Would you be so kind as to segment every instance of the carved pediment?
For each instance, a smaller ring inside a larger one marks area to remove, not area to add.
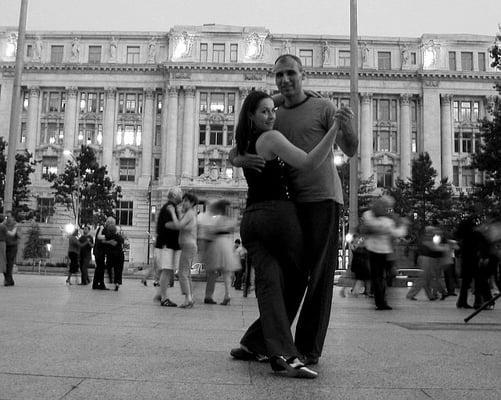
[[[84,113],[80,115],[80,119],[82,120],[91,121],[100,121],[102,118],[101,114],[96,113],[92,112],[88,112],[90,113]]]
[[[399,160],[399,156],[398,155],[394,153],[384,152],[376,152],[373,156],[373,157],[375,164],[389,164],[393,165]]]
[[[60,145],[54,144],[40,144],[35,151],[37,157],[45,156],[54,157],[59,157],[63,149],[64,148]]]
[[[222,113],[212,113],[207,115],[207,122],[212,123],[219,123],[223,124],[228,118]]]
[[[141,150],[139,147],[130,145],[125,145],[123,146],[116,146],[113,151],[113,155],[118,158],[135,158],[137,159],[141,154]]]

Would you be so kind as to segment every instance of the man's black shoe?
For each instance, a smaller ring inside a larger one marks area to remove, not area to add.
[[[301,360],[305,366],[312,365],[317,365],[319,361],[319,357],[309,356],[303,356],[301,359]]]
[[[240,347],[239,348],[235,348],[230,351],[230,355],[234,358],[238,360],[245,361],[250,361],[267,362],[269,357],[251,352],[250,352]]]
[[[463,304],[458,304],[455,306],[459,309],[463,308],[466,309],[470,309],[473,307],[466,303]]]
[[[204,304],[216,304],[218,303],[211,298],[205,298],[204,300]]]
[[[376,307],[376,310],[392,310],[392,307],[388,305],[384,305]]]

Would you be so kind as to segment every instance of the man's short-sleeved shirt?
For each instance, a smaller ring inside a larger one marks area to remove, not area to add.
[[[290,108],[282,106],[277,110],[275,128],[283,134],[294,145],[308,153],[317,145],[332,125],[335,108],[334,104],[327,99],[308,97],[305,101]],[[342,187],[334,161],[332,151],[323,163],[315,170],[299,170],[289,166],[291,194],[295,202],[316,202],[326,200],[334,200],[339,203],[343,203]]]

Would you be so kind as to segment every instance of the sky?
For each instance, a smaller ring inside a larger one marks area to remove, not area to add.
[[[175,25],[200,25],[210,23],[241,26],[262,26],[277,34],[349,35],[349,0],[149,0],[135,1],[127,0],[28,0],[27,31],[45,30],[60,31],[116,31],[167,32]],[[501,0],[358,0],[358,35],[366,36],[418,37],[425,33],[445,34],[452,33],[495,35],[501,22]],[[0,26],[18,26],[21,0],[0,0]]]

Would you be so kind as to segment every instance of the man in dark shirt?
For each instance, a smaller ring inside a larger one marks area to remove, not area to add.
[[[87,285],[90,281],[88,274],[88,270],[91,260],[91,253],[94,242],[92,237],[90,234],[90,228],[87,224],[83,229],[83,233],[79,240],[81,244],[80,253],[80,257],[79,261],[80,263],[81,277],[81,281],[80,285]]]

